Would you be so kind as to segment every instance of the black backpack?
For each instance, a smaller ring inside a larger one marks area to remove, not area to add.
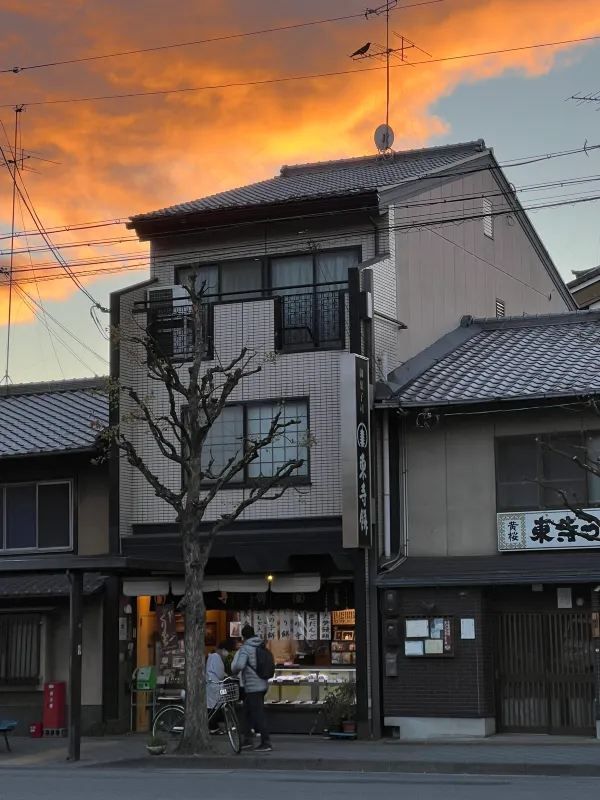
[[[256,667],[254,670],[257,676],[262,679],[265,680],[272,678],[275,672],[275,664],[273,656],[266,648],[263,642],[256,648]]]

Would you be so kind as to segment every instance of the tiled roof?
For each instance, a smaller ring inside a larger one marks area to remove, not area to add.
[[[575,278],[567,284],[568,288],[572,290],[592,279],[600,278],[600,266],[588,269],[583,271],[573,271]]]
[[[35,597],[60,597],[69,595],[69,581],[67,575],[41,574],[27,574],[25,575],[0,575],[0,598]],[[87,595],[93,594],[101,589],[104,583],[104,578],[98,575],[85,574],[83,584],[83,592]]]
[[[94,447],[97,433],[91,425],[95,422],[108,425],[108,396],[100,390],[101,380],[76,380],[39,384],[14,385],[0,391],[0,457],[6,457],[90,449]]]
[[[396,185],[446,169],[468,158],[481,154],[486,148],[482,139],[470,142],[396,153],[391,157],[379,157],[375,156],[282,167],[279,175],[273,178],[151,212],[131,217],[132,223],[150,218],[213,210],[244,207],[362,193]]]
[[[532,317],[506,318],[502,320],[466,320],[463,325],[390,374],[387,387],[402,406],[428,406],[487,402],[505,400],[580,396],[600,393],[600,311],[591,311]]]

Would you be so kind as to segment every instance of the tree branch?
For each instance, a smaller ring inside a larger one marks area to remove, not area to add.
[[[183,510],[183,505],[182,501],[185,493],[184,491],[178,493],[168,489],[149,468],[138,453],[133,443],[126,438],[121,434],[117,434],[113,441],[120,450],[124,452],[129,463],[139,471],[155,491],[156,496],[163,499],[174,508],[179,517]]]

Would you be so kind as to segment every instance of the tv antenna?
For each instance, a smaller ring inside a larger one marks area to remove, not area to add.
[[[368,42],[352,53],[349,57],[355,61],[370,59],[375,59],[386,62],[386,104],[385,123],[379,126],[375,131],[374,140],[379,153],[383,155],[390,154],[395,135],[389,124],[390,86],[390,62],[392,58],[404,64],[410,64],[406,56],[407,51],[414,49],[430,57],[431,55],[402,34],[390,30],[390,21],[389,16],[391,11],[398,6],[398,0],[386,0],[385,4],[371,9],[367,9],[365,13],[366,18],[385,15],[386,25],[386,37],[385,46],[376,43]],[[399,40],[398,46],[390,46],[390,32]]]

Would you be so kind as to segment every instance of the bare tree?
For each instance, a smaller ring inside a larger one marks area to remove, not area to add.
[[[159,337],[146,327],[127,340],[117,331],[121,349],[127,344],[143,354],[148,377],[156,383],[167,402],[168,411],[157,411],[152,398],[143,397],[136,388],[119,382],[110,391],[130,399],[133,410],[128,421],[141,424],[145,435],[150,436],[165,462],[172,462],[182,470],[182,486],[176,490],[170,487],[160,471],[151,469],[123,423],[106,431],[106,438],[145,479],[156,495],[173,508],[180,526],[185,576],[185,594],[182,602],[185,613],[185,669],[186,703],[185,728],[179,748],[180,752],[195,754],[210,750],[206,702],[205,663],[205,604],[203,588],[205,570],[213,542],[220,531],[239,517],[248,507],[261,500],[279,499],[290,486],[290,477],[305,463],[301,458],[285,461],[271,474],[262,478],[246,491],[243,499],[232,503],[231,508],[208,526],[202,524],[209,505],[235,477],[260,456],[262,450],[286,435],[286,429],[298,424],[298,420],[284,420],[281,407],[273,418],[267,433],[241,439],[239,451],[224,463],[216,464],[210,452],[206,457],[207,437],[234,391],[245,380],[261,371],[256,354],[245,348],[226,364],[217,363],[207,366],[204,318],[206,307],[203,288],[197,291],[193,276],[186,288],[189,294],[189,318],[191,325],[191,358],[184,369],[165,353]]]

